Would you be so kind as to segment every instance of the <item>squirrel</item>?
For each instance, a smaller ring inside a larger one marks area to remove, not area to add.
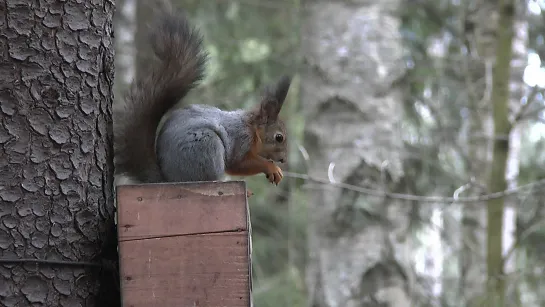
[[[195,104],[174,109],[165,119],[162,127],[158,129],[163,116],[205,78],[205,68],[209,56],[203,47],[203,38],[197,29],[190,25],[184,12],[161,12],[149,34],[150,43],[159,63],[152,65],[150,71],[140,76],[132,82],[123,101],[114,107],[114,165],[117,173],[115,185],[139,183],[182,182],[199,181],[218,181],[226,174],[237,176],[248,176],[264,173],[270,183],[278,185],[283,177],[282,171],[274,162],[284,163],[287,159],[287,137],[285,123],[278,117],[291,84],[291,76],[284,75],[276,83],[265,88],[259,104],[247,110],[226,111],[212,106]],[[248,191],[248,196],[254,194]]]

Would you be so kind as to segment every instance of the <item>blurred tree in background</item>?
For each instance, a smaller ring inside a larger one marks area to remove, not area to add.
[[[304,12],[302,39],[303,65],[301,75],[301,94],[306,122],[304,145],[309,154],[309,175],[313,178],[322,178],[377,190],[396,190],[403,177],[403,142],[400,137],[402,117],[401,102],[406,85],[399,81],[405,76],[404,51],[400,28],[400,18],[397,13],[402,1],[372,1],[358,5],[344,1],[303,1]],[[407,245],[409,221],[409,206],[401,201],[383,197],[373,197],[351,190],[313,183],[308,190],[308,237],[310,258],[308,265],[308,298],[311,306],[410,306]]]
[[[497,295],[504,298],[506,306],[545,306],[544,284],[545,255],[544,196],[541,191],[545,181],[544,102],[545,73],[540,59],[545,57],[545,2],[541,0],[510,1],[470,0],[323,1],[287,0],[171,0],[187,11],[192,21],[202,32],[211,57],[206,81],[189,95],[187,102],[211,104],[230,109],[247,107],[257,103],[262,86],[289,72],[295,76],[283,114],[289,124],[290,155],[285,178],[278,187],[270,186],[262,175],[246,179],[255,196],[250,199],[253,236],[254,306],[481,306]],[[145,38],[147,23],[159,1],[117,0],[115,99],[120,99],[124,88],[137,73],[145,73],[149,51]],[[492,199],[486,195],[506,189],[516,189],[516,193]],[[487,282],[503,281],[496,290],[487,293]],[[499,22],[501,16],[512,18],[513,22]],[[498,131],[500,121],[506,129]]]

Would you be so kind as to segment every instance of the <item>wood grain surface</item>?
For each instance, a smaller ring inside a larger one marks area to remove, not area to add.
[[[200,183],[165,184],[154,184],[123,186],[117,187],[120,270],[123,307],[175,307],[207,306],[212,307],[249,307],[251,298],[251,276],[250,229],[245,182],[204,182]]]

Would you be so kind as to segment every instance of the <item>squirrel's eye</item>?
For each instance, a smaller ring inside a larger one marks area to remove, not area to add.
[[[275,139],[278,143],[282,143],[284,139],[283,135],[281,134],[277,134],[275,135]]]

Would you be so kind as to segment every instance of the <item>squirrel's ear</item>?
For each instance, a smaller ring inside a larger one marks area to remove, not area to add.
[[[277,118],[280,112],[289,89],[291,82],[291,76],[282,76],[277,83],[273,86],[269,86],[265,91],[263,98],[261,102],[261,110],[260,115],[268,120],[275,121]]]
[[[281,77],[279,81],[277,82],[276,87],[274,93],[276,100],[282,104],[284,101],[287,95],[291,82],[291,77],[286,75]]]

